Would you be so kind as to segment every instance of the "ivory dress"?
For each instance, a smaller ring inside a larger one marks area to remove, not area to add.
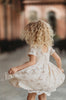
[[[61,71],[57,66],[50,62],[50,55],[52,55],[55,51],[52,47],[48,47],[48,52],[44,53],[41,49],[42,48],[30,48],[28,52],[28,55],[33,55],[37,57],[37,61],[35,65],[30,66],[24,69],[19,71],[14,74],[11,75],[7,74],[6,75],[7,79],[9,79],[9,81],[13,86],[22,88],[28,90],[28,93],[32,93],[34,92],[38,94],[36,95],[39,95],[43,93],[47,94],[47,96],[50,96],[51,92],[56,91],[57,86],[58,87],[64,82],[65,78],[65,74],[61,72]]]

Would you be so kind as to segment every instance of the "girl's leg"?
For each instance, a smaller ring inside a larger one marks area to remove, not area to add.
[[[27,100],[35,100],[36,94],[37,93],[28,93]]]
[[[46,94],[44,93],[40,95],[38,95],[38,99],[41,100],[48,100],[46,98]]]

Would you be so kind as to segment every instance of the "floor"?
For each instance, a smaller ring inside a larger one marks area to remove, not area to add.
[[[26,46],[22,47],[24,48],[20,48],[15,51],[8,53],[6,53],[0,54],[0,72],[6,72],[10,69],[9,68],[23,64],[23,63],[29,59],[27,55],[28,49],[30,47]],[[27,100],[27,98],[28,92],[25,90],[20,88],[16,88],[10,85],[8,81],[3,81],[5,82],[0,82],[0,100]],[[57,88],[57,91],[53,93],[52,94],[50,97],[47,97],[48,100],[65,100],[66,98],[66,82],[65,84],[66,80],[65,79],[65,82],[64,83],[61,87]],[[58,50],[56,50],[59,55],[61,56],[62,62],[63,67],[65,71],[65,75],[66,73],[66,65],[65,67],[66,63],[66,55],[63,51],[62,55]],[[51,62],[52,60],[55,64],[55,62],[51,57]],[[38,96],[36,96],[36,100],[38,100]]]

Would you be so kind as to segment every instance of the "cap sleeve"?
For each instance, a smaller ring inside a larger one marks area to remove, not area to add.
[[[55,51],[51,46],[50,51],[50,55],[52,55]]]
[[[36,56],[37,55],[36,50],[36,48],[30,47],[28,53],[28,55],[32,55]]]

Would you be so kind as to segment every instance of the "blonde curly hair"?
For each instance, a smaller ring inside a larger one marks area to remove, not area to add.
[[[46,22],[42,20],[37,20],[39,21],[35,21],[30,23],[25,26],[24,31],[24,32],[21,37],[22,41],[24,39],[27,43],[28,44],[33,47],[38,47],[38,46],[42,47],[44,45],[48,46],[52,46],[53,44],[53,35],[54,37],[53,31],[50,25]]]

